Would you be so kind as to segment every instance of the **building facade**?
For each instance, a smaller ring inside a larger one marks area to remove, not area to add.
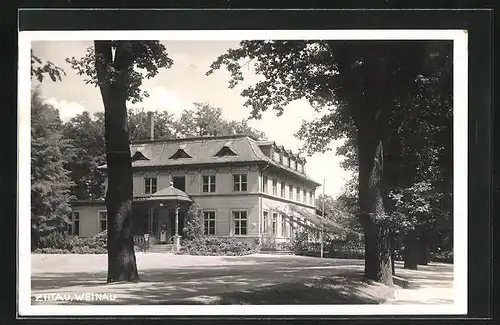
[[[154,205],[141,203],[153,194],[170,186],[183,191],[202,208],[204,215],[205,235],[229,236],[252,241],[265,235],[274,236],[277,241],[287,241],[293,234],[293,222],[282,211],[288,211],[290,204],[309,213],[315,213],[315,190],[320,185],[305,174],[306,160],[271,141],[260,142],[248,136],[236,135],[220,137],[208,137],[168,140],[149,140],[131,144],[131,150],[133,174],[133,221],[135,234],[142,237],[144,232],[169,243],[175,232],[175,206],[164,204]],[[95,201],[76,201],[72,203],[73,217],[73,231],[75,235],[86,237],[107,229],[107,219],[106,208],[103,200]],[[182,230],[186,208],[181,208],[178,228]],[[102,166],[103,172],[107,166]]]

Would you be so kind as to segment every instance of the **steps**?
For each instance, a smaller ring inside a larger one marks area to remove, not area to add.
[[[275,250],[277,251],[261,251],[257,252],[260,254],[275,255],[293,255],[295,254],[291,251],[279,250]]]
[[[158,253],[173,253],[174,249],[174,245],[172,244],[155,244],[148,248],[147,252]]]

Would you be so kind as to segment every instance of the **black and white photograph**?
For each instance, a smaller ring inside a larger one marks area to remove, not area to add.
[[[214,315],[401,314],[465,314],[467,310],[467,33],[461,30],[288,30],[166,31],[36,31],[19,33],[19,194],[28,204],[19,205],[19,305],[26,315]]]

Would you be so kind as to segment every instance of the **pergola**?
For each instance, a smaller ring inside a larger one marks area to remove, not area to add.
[[[187,207],[194,201],[185,192],[181,190],[174,187],[172,182],[170,182],[170,186],[154,193],[147,197],[141,199],[142,202],[152,203],[152,206],[167,207],[175,207],[175,225],[174,246],[177,251],[180,249],[181,241],[181,237],[179,234],[179,208],[183,206]]]

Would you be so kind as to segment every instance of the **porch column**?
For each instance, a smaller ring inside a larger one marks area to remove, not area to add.
[[[174,242],[175,250],[178,251],[180,250],[181,244],[181,237],[179,234],[178,228],[179,226],[179,206],[177,203],[175,211],[175,231]]]
[[[179,235],[178,231],[179,223],[179,208],[180,207],[176,206],[175,215],[175,235],[177,236]]]

